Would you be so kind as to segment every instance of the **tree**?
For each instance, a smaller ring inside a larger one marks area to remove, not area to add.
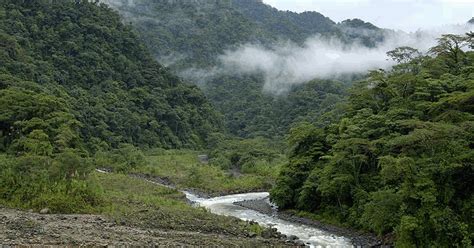
[[[403,47],[399,47],[395,49],[388,52],[387,53],[388,56],[393,60],[400,64],[403,64],[408,63],[421,56],[422,54],[416,49],[411,47],[405,46]]]
[[[467,40],[465,36],[450,34],[446,34],[441,36],[438,40],[437,45],[431,48],[429,52],[437,56],[441,56],[446,58],[445,62],[448,67],[455,73],[457,73],[462,65],[465,54],[463,48],[468,45]]]
[[[315,133],[317,123],[307,123],[289,134],[289,141],[293,148],[288,165],[284,167],[271,194],[272,199],[283,208],[291,208],[301,211],[309,211],[353,226],[370,230],[381,236],[389,234],[396,238],[395,245],[401,247],[472,247],[474,225],[472,219],[473,190],[472,185],[474,157],[472,151],[474,136],[472,102],[474,91],[472,77],[473,51],[463,51],[469,36],[444,35],[431,51],[436,52],[434,57],[416,57],[417,71],[405,70],[413,61],[410,54],[416,51],[406,48],[393,51],[389,54],[402,63],[390,71],[377,70],[369,73],[369,77],[352,86],[344,116]]]
[[[467,36],[467,42],[468,42],[471,49],[474,49],[474,32],[472,31],[466,34]]]

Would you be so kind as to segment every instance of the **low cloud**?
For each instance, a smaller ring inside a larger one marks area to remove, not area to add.
[[[268,49],[254,45],[245,45],[236,50],[227,52],[219,58],[225,71],[247,73],[262,73],[265,78],[264,90],[272,93],[279,94],[286,92],[292,85],[299,84],[317,78],[327,79],[334,78],[347,74],[362,73],[375,68],[389,68],[393,63],[387,60],[385,54],[386,50],[382,48],[369,49],[361,45],[346,45],[338,40],[326,40],[318,37],[314,37],[306,41],[303,46],[299,46],[292,44],[279,45]]]
[[[316,78],[325,79],[333,79],[346,75],[363,73],[375,69],[388,69],[394,64],[386,57],[386,52],[401,46],[410,46],[418,49],[422,52],[426,52],[430,48],[436,44],[436,39],[447,33],[462,34],[474,29],[472,25],[462,25],[460,26],[448,26],[431,30],[421,30],[413,33],[395,32],[387,32],[385,41],[372,48],[365,47],[359,43],[345,44],[337,39],[329,39],[316,36],[309,39],[301,46],[291,43],[281,43],[268,48],[253,44],[242,45],[236,49],[227,51],[219,57],[220,65],[213,73],[217,71],[221,73],[263,73],[265,80],[264,91],[276,94],[283,94],[289,90],[291,86],[303,83]]]
[[[202,88],[206,86],[208,82],[214,78],[219,75],[229,74],[231,73],[227,71],[227,72],[222,69],[223,68],[214,67],[212,68],[207,69],[193,68],[188,68],[177,73],[180,77],[193,82]]]

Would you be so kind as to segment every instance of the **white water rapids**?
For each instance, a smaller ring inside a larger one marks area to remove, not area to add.
[[[304,242],[312,247],[321,248],[352,247],[349,239],[343,237],[339,237],[310,226],[283,220],[276,217],[263,214],[234,204],[236,202],[248,200],[258,200],[268,198],[269,193],[265,192],[261,193],[250,193],[222,196],[208,199],[199,197],[191,193],[184,191],[188,199],[198,205],[206,208],[215,214],[236,217],[243,220],[254,221],[264,226],[276,228],[279,232],[288,236],[294,235]]]
[[[279,232],[288,236],[294,235],[311,247],[318,248],[338,248],[353,247],[349,239],[331,234],[314,227],[280,219],[274,216],[266,215],[250,209],[235,205],[234,203],[247,200],[259,200],[269,198],[269,192],[254,193],[250,193],[230,195],[212,198],[201,198],[187,191],[181,191],[186,195],[187,199],[199,206],[203,207],[218,215],[231,216],[247,221],[254,221],[264,226],[276,228]],[[174,188],[171,186],[144,179],[151,183],[170,188]],[[96,169],[97,172],[102,173],[109,173],[104,170]]]

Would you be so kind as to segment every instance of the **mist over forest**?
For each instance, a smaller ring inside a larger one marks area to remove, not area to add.
[[[474,200],[474,17],[461,23],[408,32],[380,27],[352,16],[339,23],[312,9],[299,13],[277,9],[260,0],[59,0],[48,1],[6,0],[0,2],[0,246],[68,245],[267,247],[472,247],[474,239],[473,210]]]
[[[277,95],[288,92],[292,85],[302,84],[314,79],[338,79],[355,74],[361,74],[370,70],[381,69],[388,70],[396,63],[387,56],[387,52],[405,46],[416,48],[423,54],[428,54],[429,49],[436,44],[438,38],[443,34],[447,33],[461,35],[473,29],[473,25],[467,23],[463,25],[449,26],[432,30],[420,30],[414,33],[405,33],[401,31],[384,33],[384,39],[373,46],[366,46],[357,39],[348,44],[336,38],[329,37],[323,38],[318,35],[308,38],[301,46],[289,41],[282,41],[267,48],[260,45],[248,44],[239,45],[237,49],[225,51],[219,58],[220,64],[217,71],[224,74],[241,73],[263,73],[265,80],[263,90]],[[366,29],[361,28],[350,30],[355,33],[364,33]],[[210,73],[216,73],[216,69],[212,68]],[[197,77],[202,77],[198,73]]]

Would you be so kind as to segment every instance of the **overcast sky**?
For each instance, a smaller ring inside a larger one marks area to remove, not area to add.
[[[426,29],[451,24],[456,24],[465,23],[474,16],[474,0],[263,0],[264,2],[282,10],[289,10],[298,12],[309,11],[317,11],[337,22],[350,18],[359,18],[384,28],[398,29],[406,31],[415,31],[420,28]]]

